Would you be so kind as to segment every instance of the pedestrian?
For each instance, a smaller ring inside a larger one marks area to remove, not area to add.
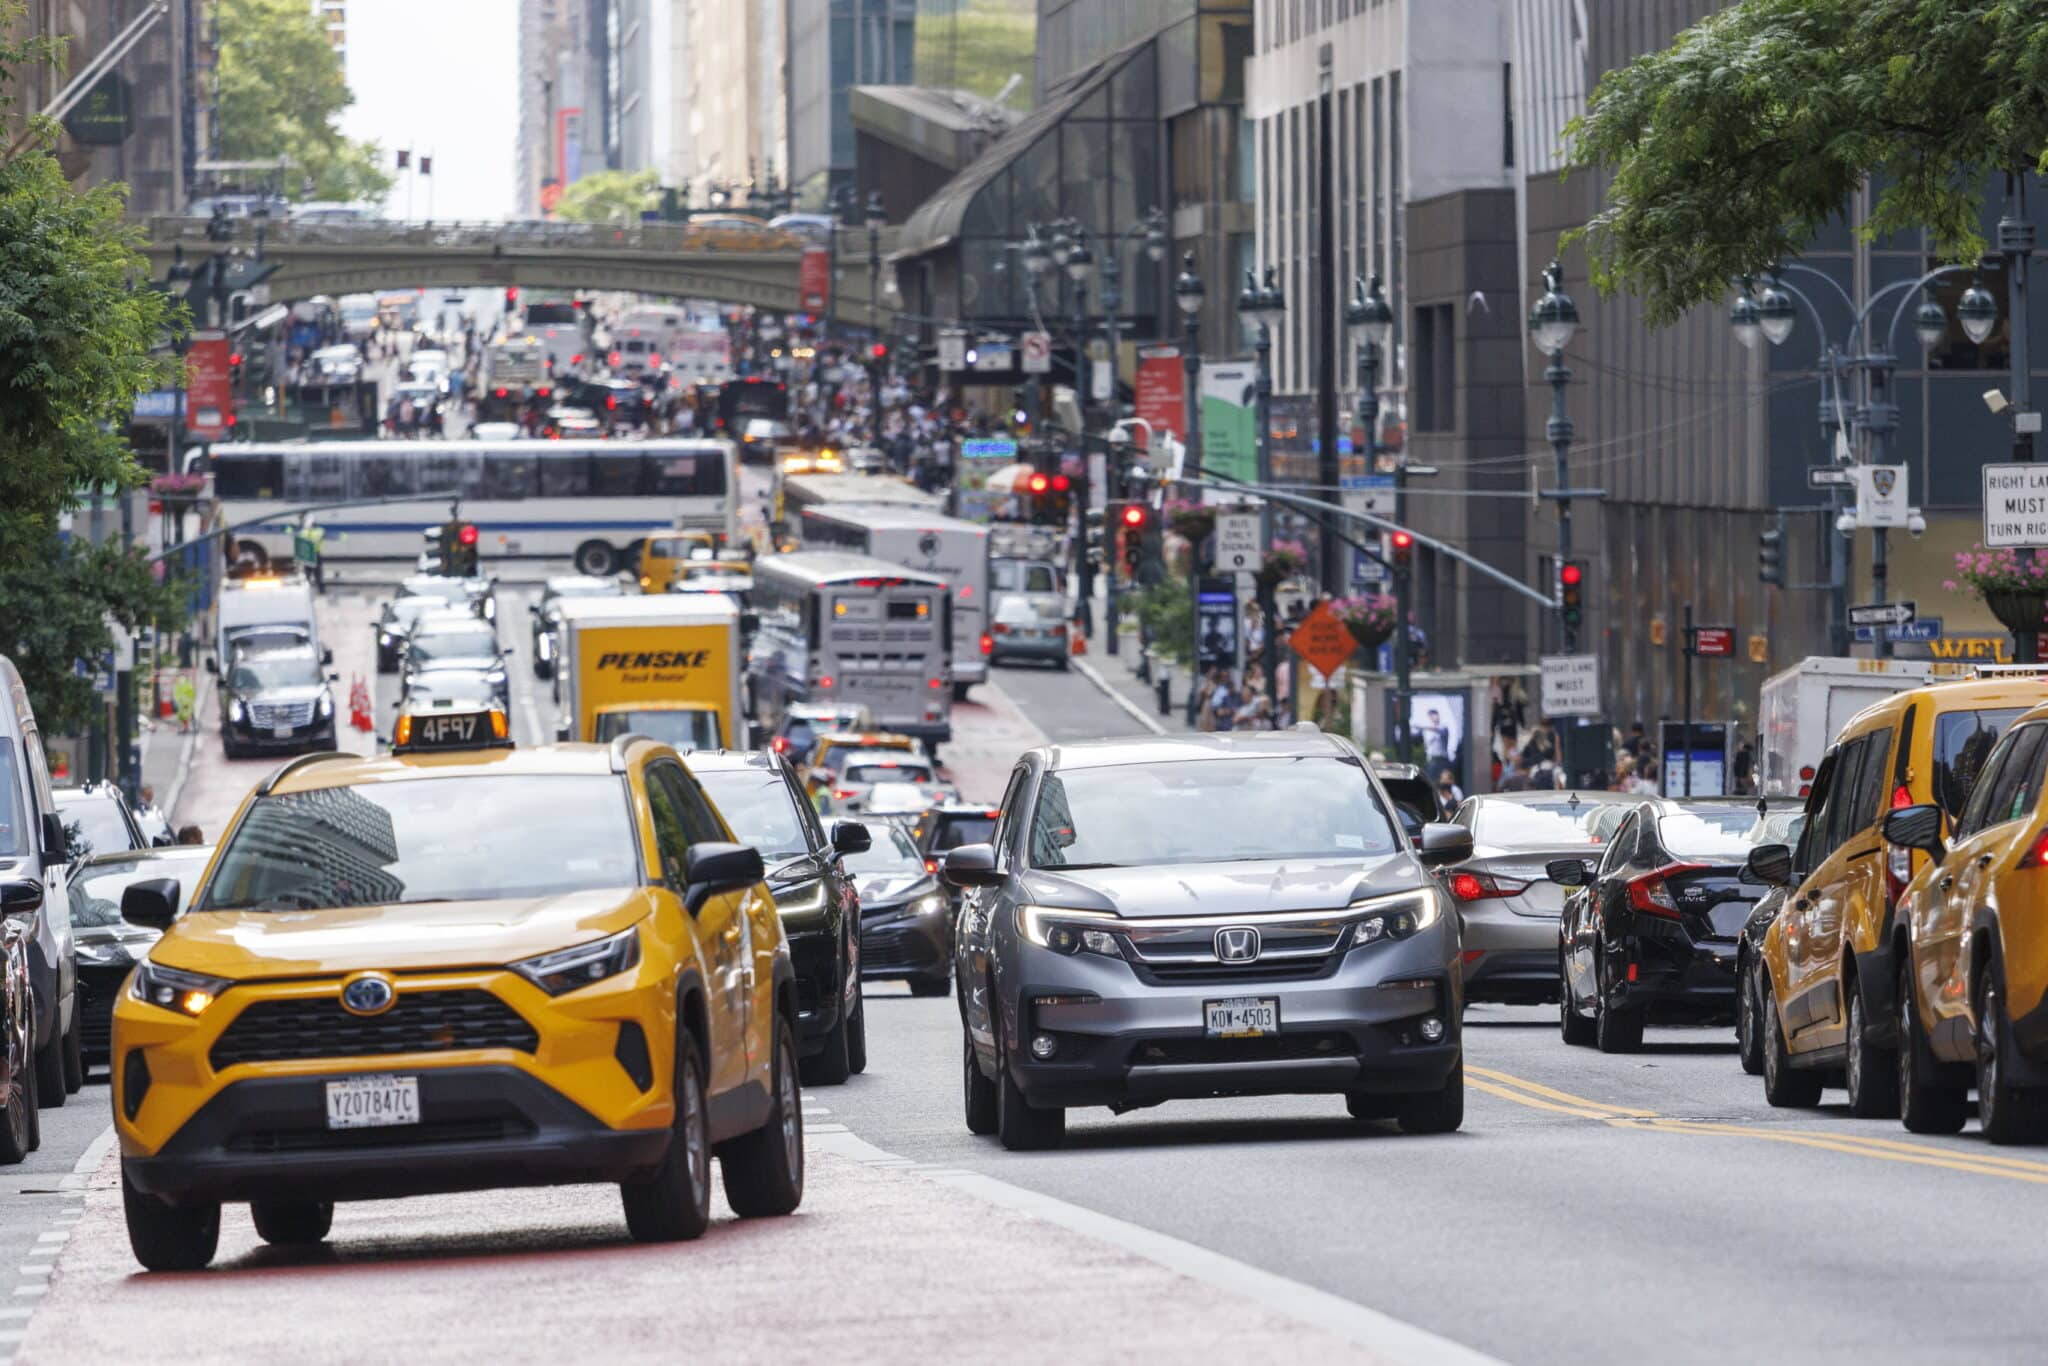
[[[1218,669],[1218,683],[1210,696],[1209,703],[1214,720],[1214,729],[1220,732],[1229,732],[1234,728],[1238,703],[1238,693],[1227,670]]]
[[[806,792],[814,808],[819,815],[830,815],[832,809],[829,778],[823,769],[811,768],[806,779]]]
[[[1530,780],[1528,773],[1522,769],[1516,756],[1510,753],[1503,762],[1503,767],[1497,790],[1504,792],[1521,792],[1529,790]]]
[[[196,692],[190,672],[181,672],[174,681],[172,690],[174,710],[179,724],[179,733],[189,733],[192,728],[196,699]]]
[[[1454,776],[1450,771],[1446,771],[1438,778],[1437,795],[1440,820],[1451,821],[1463,799],[1463,793],[1456,783]]]
[[[177,831],[177,843],[182,846],[203,846],[206,842],[201,827],[196,824],[187,824]]]

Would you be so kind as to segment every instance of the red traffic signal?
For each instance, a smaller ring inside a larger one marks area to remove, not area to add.
[[[1069,477],[1063,474],[1055,474],[1050,481],[1050,490],[1055,493],[1067,493],[1072,485]]]
[[[473,524],[462,524],[458,531],[458,542],[465,546],[471,546],[477,544],[479,537],[478,528]]]
[[[888,346],[883,343],[873,343],[870,348],[870,355],[874,360],[886,359],[888,352]]]
[[[1567,587],[1575,587],[1582,583],[1583,577],[1583,567],[1577,562],[1567,561],[1560,568],[1559,576],[1561,584]]]
[[[1129,504],[1122,509],[1122,520],[1126,526],[1137,528],[1144,526],[1146,514],[1144,507],[1138,504]]]
[[[1031,475],[1028,481],[1029,491],[1034,494],[1041,494],[1047,491],[1049,484],[1047,476],[1041,473]]]

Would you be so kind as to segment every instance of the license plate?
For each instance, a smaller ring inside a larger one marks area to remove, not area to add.
[[[294,733],[294,728],[289,725],[276,725],[272,727],[274,738],[289,739]]]
[[[420,1114],[417,1077],[388,1074],[347,1078],[326,1083],[327,1126],[330,1130],[419,1124]]]
[[[1278,1032],[1278,998],[1233,998],[1204,1002],[1206,1034],[1211,1037],[1232,1038],[1255,1038]]]

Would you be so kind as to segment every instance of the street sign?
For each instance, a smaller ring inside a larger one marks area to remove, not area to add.
[[[1812,489],[1852,486],[1856,480],[1848,467],[1833,464],[1809,466],[1806,471],[1807,488]]]
[[[948,330],[940,333],[937,339],[937,362],[939,370],[957,372],[966,370],[967,333],[959,330]]]
[[[1944,638],[1943,617],[1916,618],[1910,622],[1885,627],[1884,634],[1886,639],[1895,643],[1926,643]],[[1855,626],[1853,630],[1854,639],[1859,642],[1873,642],[1877,637],[1877,628],[1873,626]]]
[[[2048,464],[1985,464],[1983,468],[1983,545],[1990,548],[2021,548],[2048,547]]]
[[[217,331],[195,331],[190,335],[187,352],[187,428],[192,435],[204,440],[223,439],[234,422],[229,340],[224,333]]]
[[[1351,582],[1354,587],[1364,588],[1385,584],[1391,580],[1391,572],[1384,563],[1356,545],[1351,550]]]
[[[1215,520],[1216,547],[1215,561],[1219,570],[1235,573],[1256,573],[1263,565],[1262,539],[1260,533],[1260,518],[1257,513],[1219,512]]]
[[[976,347],[974,370],[979,371],[1007,371],[1012,368],[1013,350],[1007,343],[983,341]]]
[[[1917,615],[1915,602],[1888,603],[1850,606],[1848,610],[1849,623],[1853,626],[1904,625],[1911,623]]]
[[[1857,489],[1855,514],[1857,526],[1864,529],[1906,527],[1910,515],[1907,467],[1903,465],[1866,465],[1849,467]]]
[[[1327,678],[1348,661],[1357,647],[1356,641],[1337,614],[1325,602],[1320,604],[1294,629],[1289,638],[1290,649]]]
[[[1017,441],[1008,437],[964,438],[960,444],[960,455],[967,459],[1000,459],[1014,461],[1018,450]]]
[[[1368,474],[1364,475],[1340,475],[1340,494],[1343,506],[1351,512],[1391,518],[1395,512],[1394,480],[1391,474]]]
[[[1735,652],[1735,633],[1732,627],[1699,626],[1692,628],[1692,653],[1697,657],[1731,657]]]
[[[1024,332],[1021,341],[1021,371],[1027,374],[1048,374],[1051,369],[1052,340],[1050,334],[1042,331]]]
[[[1541,657],[1541,704],[1543,716],[1602,716],[1599,680],[1599,660],[1597,655],[1586,654]]]

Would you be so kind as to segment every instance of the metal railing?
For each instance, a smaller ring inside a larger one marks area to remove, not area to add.
[[[318,248],[396,248],[511,252],[577,250],[635,252],[661,255],[702,251],[763,256],[788,256],[822,243],[786,229],[663,223],[611,224],[531,220],[506,222],[296,221],[291,219],[232,218],[233,241],[253,243],[260,229],[265,249]],[[158,249],[178,244],[207,251],[218,245],[208,238],[209,217],[155,216],[145,222],[149,242]],[[840,229],[847,242],[861,237],[860,250],[866,249],[864,229]],[[884,232],[886,251],[893,248],[894,228]]]

